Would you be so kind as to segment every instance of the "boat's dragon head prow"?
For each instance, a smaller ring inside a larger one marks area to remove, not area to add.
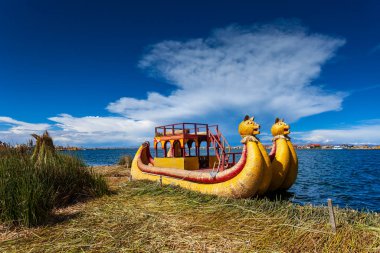
[[[273,143],[272,149],[269,155],[271,161],[272,177],[271,183],[268,189],[269,191],[286,190],[292,186],[296,180],[298,172],[298,161],[297,154],[289,137],[290,131],[290,126],[282,119],[276,118],[275,122],[272,127],[271,130],[273,137],[272,141]]]
[[[260,134],[260,125],[254,121],[254,117],[249,117],[249,115],[246,115],[241,123],[239,124],[238,131],[242,138],[241,142],[244,143],[245,143],[248,141],[258,141],[258,140],[255,136],[259,134]]]
[[[286,122],[285,124],[284,119],[282,119],[276,118],[275,122],[272,127],[271,130],[271,132],[274,138],[284,138],[289,139],[288,135],[290,134],[290,127]]]

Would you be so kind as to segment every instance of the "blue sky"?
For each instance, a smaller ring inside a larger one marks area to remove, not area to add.
[[[265,143],[270,140],[269,129],[275,117],[283,117],[291,124],[293,140],[299,143],[361,143],[380,144],[380,117],[378,101],[380,94],[380,42],[379,1],[278,1],[206,1],[139,1],[135,3],[124,1],[15,1],[0,2],[0,140],[15,143],[26,142],[31,133],[49,130],[58,144],[86,146],[136,146],[142,141],[151,139],[154,126],[172,122],[189,121],[219,123],[233,144],[238,144],[237,125],[245,114],[253,114],[262,126],[262,138]]]

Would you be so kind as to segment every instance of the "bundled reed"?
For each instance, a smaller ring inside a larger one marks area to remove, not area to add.
[[[119,165],[127,167],[125,168],[130,168],[132,164],[133,157],[130,155],[125,155],[121,157],[120,158],[118,164]]]

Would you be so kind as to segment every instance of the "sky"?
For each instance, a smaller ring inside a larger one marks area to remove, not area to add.
[[[171,1],[35,1],[13,0],[0,2],[0,141],[16,144],[26,142],[32,133],[41,133],[47,129],[57,144],[87,147],[135,147],[145,140],[152,140],[155,126],[179,122],[195,122],[218,124],[232,145],[236,145],[241,141],[236,128],[246,114],[255,116],[255,121],[261,124],[261,139],[265,144],[271,141],[270,128],[276,117],[284,118],[291,126],[291,136],[295,143],[347,144],[380,144],[380,112],[379,108],[380,86],[380,1],[375,1],[234,1]]]

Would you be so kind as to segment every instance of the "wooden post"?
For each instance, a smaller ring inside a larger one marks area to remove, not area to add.
[[[162,177],[161,175],[159,179],[160,187],[162,187]]]
[[[336,224],[334,212],[333,207],[332,201],[333,200],[329,199],[326,201],[328,202],[328,206],[330,221],[330,223],[332,227],[333,233],[336,233]]]

